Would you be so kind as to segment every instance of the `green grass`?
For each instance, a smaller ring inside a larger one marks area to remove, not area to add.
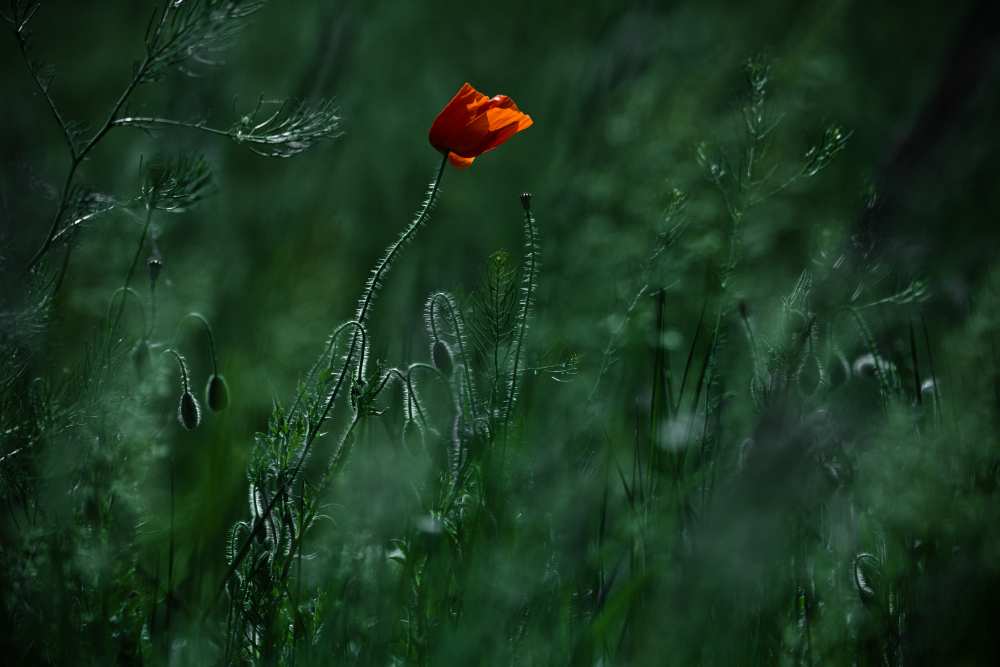
[[[10,664],[990,665],[1000,657],[992,622],[1000,585],[997,427],[1000,423],[993,113],[1000,101],[995,72],[961,59],[993,49],[988,10],[960,3],[946,14],[929,2],[905,14],[848,2],[812,9],[785,2],[736,9],[727,3],[512,3],[502,18],[466,3],[337,3],[314,8],[229,0],[135,5],[101,18],[80,8],[17,0],[4,7],[0,96],[12,101],[1,181],[0,292],[0,650]],[[433,116],[466,78],[489,93],[508,92],[536,125],[459,172],[425,143]],[[979,76],[978,86],[950,88],[956,68]],[[935,106],[942,89],[960,103]]]

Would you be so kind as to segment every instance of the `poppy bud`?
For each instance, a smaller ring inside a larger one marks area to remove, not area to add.
[[[526,212],[530,211],[532,195],[531,193],[522,193],[520,196],[520,200],[523,208]]]
[[[186,390],[182,394],[179,404],[177,414],[178,421],[186,430],[190,431],[194,430],[200,425],[201,417],[201,412],[200,407],[195,397],[191,392]]]
[[[229,403],[229,392],[227,383],[221,374],[213,373],[208,379],[205,390],[205,398],[206,404],[211,411],[216,413],[225,410]]]
[[[443,340],[436,340],[432,347],[432,360],[435,367],[444,375],[450,378],[453,371],[453,366],[452,355],[448,346]]]
[[[157,257],[150,257],[147,261],[147,265],[150,281],[153,285],[156,283],[163,267],[163,263],[161,259]]]

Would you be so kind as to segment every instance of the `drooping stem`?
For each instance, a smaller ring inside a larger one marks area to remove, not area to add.
[[[181,354],[172,348],[165,348],[162,353],[165,354],[172,354],[175,358],[178,364],[181,375],[182,385],[182,391],[186,393],[190,392],[190,383],[188,371],[184,358]]]
[[[212,327],[206,318],[198,312],[188,312],[181,320],[178,324],[178,330],[183,321],[190,318],[196,320],[201,323],[207,334],[208,339],[213,370],[213,374],[218,374],[218,369],[216,349]],[[174,339],[176,343],[178,337],[175,333]]]
[[[436,331],[436,310],[438,301],[442,301],[450,319],[462,364],[464,379],[473,421],[474,424],[478,422],[477,405],[477,399],[472,381],[469,362],[467,358],[464,336],[464,326],[452,298],[447,293],[439,292],[430,297],[430,306],[428,316],[432,329],[432,334],[436,339],[438,335]]]

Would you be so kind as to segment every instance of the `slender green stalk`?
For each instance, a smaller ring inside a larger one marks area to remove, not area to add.
[[[444,154],[435,177],[431,183],[428,195],[416,217],[386,252],[376,265],[359,302],[359,306],[355,320],[363,330],[378,289],[402,248],[412,239],[418,229],[424,224],[435,201],[447,162],[447,155]],[[272,496],[261,513],[262,517],[268,517],[280,497],[296,480],[322,426],[339,396],[349,372],[358,347],[362,347],[358,373],[359,377],[363,375],[365,350],[363,345],[364,335],[356,330],[333,389],[329,394],[319,418],[307,435],[295,467]],[[263,521],[256,521],[223,577],[216,598],[223,594],[227,583],[247,556],[253,540],[262,530]],[[334,451],[334,458],[324,473],[324,479],[346,459],[346,442],[360,419],[360,411],[355,410],[354,418]]]
[[[211,325],[204,316],[197,312],[189,312],[178,323],[178,331],[174,337],[175,344],[177,340],[181,323],[187,319],[193,319],[199,322],[205,330],[208,339],[213,370],[213,374],[218,374],[218,369],[216,349],[213,331]]]
[[[522,290],[521,309],[518,319],[518,330],[514,344],[513,361],[504,411],[503,410],[505,439],[517,394],[518,380],[523,344],[528,324],[528,320],[533,302],[538,265],[538,256],[535,221],[530,206],[530,195],[528,195],[524,207],[525,213],[524,222],[526,251],[524,272],[522,282]],[[524,195],[521,201],[525,201]]]

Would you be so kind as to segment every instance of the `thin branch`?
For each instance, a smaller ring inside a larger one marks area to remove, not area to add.
[[[28,50],[28,43],[23,30],[30,16],[21,25],[13,31],[21,54],[27,69],[36,87],[46,102],[55,120],[62,132],[73,161],[77,159],[77,149],[70,130],[50,93],[48,88],[42,80],[32,62]]]
[[[423,206],[415,218],[395,242],[391,244],[374,269],[361,299],[355,320],[358,328],[352,338],[350,349],[345,357],[335,385],[328,396],[314,428],[310,428],[295,466],[291,473],[280,485],[278,491],[263,510],[261,516],[269,516],[278,498],[296,481],[324,422],[328,417],[342,390],[346,378],[350,375],[351,367],[355,354],[359,352],[358,376],[363,376],[365,353],[364,327],[377,290],[399,252],[426,220],[435,201],[448,158],[444,155]],[[216,596],[217,601],[225,591],[227,584],[247,556],[254,539],[259,533],[262,522],[255,522],[251,531],[235,555],[222,578]],[[334,450],[334,458],[321,475],[321,483],[331,475],[345,459],[345,443],[360,420],[362,410],[355,410],[353,418]],[[329,344],[332,351],[334,340]]]
[[[131,116],[115,119],[111,126],[118,127],[134,127],[146,130],[151,130],[161,126],[165,126],[178,127],[199,130],[208,133],[235,139],[236,136],[234,132],[206,126],[203,122],[195,122],[156,117],[149,117]]]
[[[134,127],[149,131],[162,127],[177,127],[202,131],[214,135],[226,137],[237,143],[244,144],[255,153],[267,157],[289,157],[305,151],[317,143],[335,138],[339,133],[339,117],[332,101],[322,100],[312,105],[298,102],[284,101],[279,103],[276,110],[265,118],[257,120],[261,110],[267,102],[259,100],[254,110],[227,129],[210,127],[203,121],[185,121],[153,116],[138,116],[115,119],[113,126]]]
[[[126,202],[116,202],[104,208],[99,209],[78,218],[65,226],[55,234],[52,240],[52,244],[56,244],[64,240],[68,235],[72,233],[78,228],[91,220],[104,214],[116,210],[126,208],[139,201],[139,198],[135,198]]]
[[[66,209],[73,180],[79,166],[88,155],[111,128],[118,114],[141,80],[151,61],[148,48],[147,53],[142,62],[133,75],[132,79],[121,94],[101,127],[84,146],[81,150],[72,155],[71,164],[63,187],[59,205],[51,223],[50,228],[44,241],[28,263],[26,270],[30,271],[37,265],[52,246],[54,239],[58,232],[59,224]],[[165,8],[161,15],[153,36],[154,42],[162,29],[168,12]]]

